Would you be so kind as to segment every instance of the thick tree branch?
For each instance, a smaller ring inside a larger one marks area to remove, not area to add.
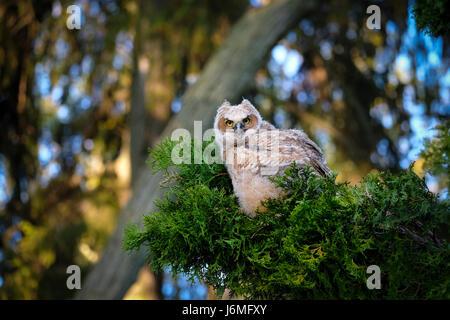
[[[251,86],[257,69],[261,67],[270,50],[285,33],[297,22],[311,11],[319,3],[312,0],[278,0],[265,7],[253,10],[244,16],[233,28],[230,35],[216,55],[208,63],[197,82],[186,93],[183,98],[183,107],[179,114],[172,119],[164,131],[162,137],[169,136],[172,131],[177,128],[192,129],[194,120],[204,120],[206,125],[211,124],[218,105],[225,99],[232,101],[241,98],[247,88]],[[143,167],[139,173],[134,190],[136,191],[120,215],[116,229],[105,248],[101,259],[87,277],[76,297],[78,299],[120,299],[135,280],[139,270],[145,261],[143,252],[131,256],[122,251],[122,239],[124,227],[129,223],[139,223],[143,214],[153,209],[153,200],[161,196],[160,184],[160,175],[152,176],[149,168]]]

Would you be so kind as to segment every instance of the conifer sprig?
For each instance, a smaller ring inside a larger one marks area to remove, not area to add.
[[[192,278],[199,278],[219,289],[230,288],[234,293],[247,298],[284,299],[411,299],[450,298],[450,248],[447,240],[440,238],[438,231],[448,227],[449,209],[448,201],[441,201],[411,169],[398,174],[383,173],[367,175],[358,187],[344,183],[336,183],[334,178],[319,178],[307,168],[300,171],[294,164],[282,175],[273,180],[288,193],[288,197],[281,200],[270,199],[265,203],[266,211],[251,219],[242,213],[233,194],[230,179],[223,164],[174,164],[169,160],[174,143],[165,141],[152,151],[150,163],[158,172],[178,177],[167,187],[165,196],[156,202],[156,209],[143,217],[144,223],[143,231],[132,225],[125,230],[124,249],[134,251],[145,245],[151,253],[150,264],[155,271],[169,266],[173,273],[183,273]],[[368,290],[366,269],[371,265],[380,266],[382,289]]]

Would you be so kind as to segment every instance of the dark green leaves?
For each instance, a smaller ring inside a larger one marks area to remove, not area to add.
[[[131,226],[126,231],[124,242],[126,250],[138,249],[144,245],[152,252],[150,262],[154,269],[170,267],[175,274],[180,272],[202,279],[220,289],[229,287],[237,294],[248,298],[341,299],[400,299],[449,298],[449,245],[444,239],[437,240],[437,228],[448,225],[449,210],[447,202],[439,202],[437,196],[427,190],[425,183],[410,170],[397,175],[386,173],[367,176],[358,187],[334,182],[334,178],[318,178],[308,169],[289,168],[283,176],[274,178],[274,182],[285,189],[289,196],[282,200],[270,200],[265,203],[267,210],[251,220],[240,211],[224,166],[216,164],[174,164],[170,162],[171,144],[166,141],[151,153],[153,167],[173,178],[165,197],[156,202],[156,210],[144,217],[144,230]],[[380,266],[382,278],[382,290],[368,290],[366,268],[373,264]]]

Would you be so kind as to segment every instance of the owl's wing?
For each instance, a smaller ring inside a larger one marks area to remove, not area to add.
[[[322,176],[328,176],[331,170],[326,166],[324,157],[322,151],[303,131],[297,130],[272,130],[270,131],[262,132],[255,135],[249,141],[248,147],[258,152],[258,157],[262,165],[275,166],[284,169],[295,161],[301,168],[309,164],[316,172]]]

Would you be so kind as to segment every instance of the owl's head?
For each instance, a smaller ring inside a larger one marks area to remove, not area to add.
[[[261,127],[262,119],[259,113],[253,105],[245,98],[239,105],[232,105],[226,100],[219,108],[215,120],[214,126],[216,139],[222,146],[224,142],[236,144],[243,143],[245,136],[256,132]]]
[[[236,134],[243,134],[250,130],[258,130],[261,124],[262,119],[259,113],[253,105],[246,98],[238,105],[232,106],[227,100],[219,107],[215,120],[214,129],[220,131],[222,134],[226,132],[233,132]]]

